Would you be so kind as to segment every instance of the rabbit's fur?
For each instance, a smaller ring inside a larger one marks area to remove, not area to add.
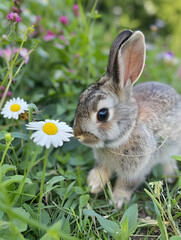
[[[113,192],[114,203],[119,209],[125,201],[129,201],[134,190],[144,181],[146,177],[151,171],[154,165],[161,163],[165,174],[171,180],[174,176],[177,169],[177,165],[175,160],[171,158],[172,155],[181,154],[181,96],[172,88],[166,84],[155,82],[148,82],[139,84],[133,88],[131,87],[137,80],[141,74],[144,67],[145,59],[145,44],[144,35],[139,31],[134,32],[127,30],[118,35],[111,48],[107,70],[106,74],[97,82],[84,91],[80,97],[75,116],[74,127],[74,134],[80,142],[92,148],[96,159],[95,166],[90,172],[88,178],[88,185],[91,185],[91,193],[97,193],[103,189],[103,184],[106,184],[114,172],[118,175]],[[108,118],[102,121],[98,117],[100,109],[106,109],[108,112]]]

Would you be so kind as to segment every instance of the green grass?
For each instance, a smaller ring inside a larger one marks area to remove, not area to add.
[[[0,57],[0,86],[5,86],[6,91],[10,90],[13,97],[20,97],[30,103],[29,120],[11,120],[0,117],[0,240],[19,240],[23,239],[30,240],[87,239],[118,239],[122,240],[133,239],[162,239],[181,240],[181,172],[179,172],[176,182],[169,185],[162,176],[160,166],[155,167],[145,183],[140,186],[133,195],[131,201],[120,210],[108,204],[112,194],[112,185],[115,179],[110,182],[103,192],[97,195],[92,195],[86,181],[88,174],[94,163],[94,157],[90,149],[81,145],[73,138],[62,147],[56,149],[52,147],[47,151],[42,147],[36,145],[29,139],[31,132],[26,131],[25,124],[32,120],[58,119],[66,122],[72,126],[76,107],[80,93],[104,74],[111,43],[117,34],[124,26],[120,29],[118,17],[110,15],[111,23],[113,18],[118,22],[114,25],[110,24],[107,18],[108,14],[103,11],[101,16],[96,10],[96,4],[89,9],[79,1],[80,17],[75,17],[72,11],[73,1],[50,1],[48,6],[45,1],[28,1],[23,2],[24,11],[21,15],[22,21],[17,27],[10,25],[6,18],[7,13],[13,5],[13,1],[8,1],[0,5],[1,15],[4,23],[0,26],[0,34],[1,38],[0,47],[2,49],[12,46],[20,48],[21,44],[30,51],[30,59],[28,63],[21,65],[23,58],[16,54],[8,63],[5,58]],[[177,61],[172,63],[165,62],[156,58],[158,53],[171,50],[165,44],[165,36],[158,31],[157,33],[149,32],[145,39],[154,45],[153,51],[147,51],[146,66],[139,82],[155,80],[168,83],[181,92],[180,78],[178,74],[180,63],[179,55],[176,55]],[[35,25],[38,30],[36,37],[32,37],[29,27],[36,21],[34,17],[39,15],[43,18]],[[45,42],[43,38],[48,28],[58,35],[53,40]],[[64,14],[69,18],[69,23],[66,27],[60,23],[58,18]],[[68,42],[64,42],[58,38],[60,30]],[[0,103],[3,107],[8,98],[0,98]],[[180,165],[180,156],[174,156]],[[108,26],[109,30],[105,30]]]

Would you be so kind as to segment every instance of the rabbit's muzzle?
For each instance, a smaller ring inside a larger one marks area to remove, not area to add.
[[[83,131],[82,130],[79,125],[75,125],[73,129],[74,131],[74,135],[82,144],[89,145],[93,145],[97,144],[99,140],[96,136],[89,132]]]

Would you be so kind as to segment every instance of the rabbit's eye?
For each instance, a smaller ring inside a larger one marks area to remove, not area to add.
[[[106,108],[102,108],[104,109],[100,109],[97,115],[97,119],[102,122],[104,122],[108,119],[109,115],[108,109]]]

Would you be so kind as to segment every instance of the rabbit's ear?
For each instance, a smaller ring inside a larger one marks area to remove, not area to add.
[[[128,80],[130,80],[132,84],[134,84],[141,74],[144,67],[145,61],[145,43],[144,36],[140,31],[132,32],[128,30],[127,30],[118,35],[118,36],[113,43],[112,47],[111,48],[109,59],[107,70],[107,76],[108,76],[113,79],[114,83],[118,84],[120,88],[124,88]],[[122,34],[122,40],[120,39]]]

